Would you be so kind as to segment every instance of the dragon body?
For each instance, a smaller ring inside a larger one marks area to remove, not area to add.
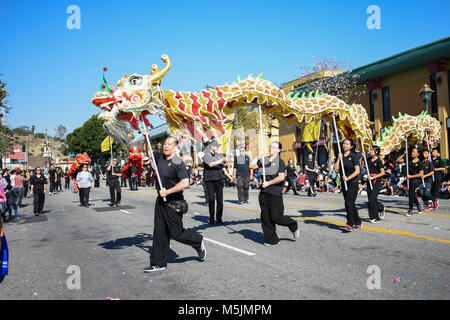
[[[404,142],[408,137],[408,146],[416,145],[425,142],[431,147],[435,147],[439,144],[441,132],[441,126],[438,120],[428,114],[424,111],[419,116],[413,116],[399,113],[398,118],[392,117],[393,125],[386,128],[381,138],[377,140],[374,144],[380,146],[380,153],[384,156],[397,149],[404,147]]]
[[[337,97],[317,92],[293,96],[284,92],[272,83],[262,78],[262,74],[255,78],[250,75],[242,81],[238,75],[237,82],[214,87],[197,92],[184,92],[161,89],[161,80],[171,68],[171,62],[166,54],[160,59],[167,64],[160,70],[155,64],[148,75],[126,75],[117,82],[116,89],[112,87],[95,93],[91,101],[105,112],[99,114],[98,118],[105,120],[104,127],[107,132],[123,142],[127,142],[127,134],[120,124],[122,120],[129,122],[135,130],[142,120],[148,126],[147,115],[163,112],[172,135],[188,136],[195,141],[204,142],[218,138],[226,133],[225,121],[231,119],[237,109],[247,105],[261,106],[266,112],[285,122],[289,126],[324,119],[331,123],[336,119],[336,124],[343,136],[354,140],[359,145],[373,145],[371,125],[364,107],[358,104],[350,105]],[[405,135],[409,127],[400,124],[406,119],[401,119],[395,129],[387,129],[386,133],[396,130],[404,130],[383,136],[383,142],[379,144],[385,154],[397,144],[397,136]],[[436,140],[438,128],[430,116],[424,116],[409,120],[420,125],[432,122],[431,142]],[[422,142],[423,134],[419,133],[416,138]]]

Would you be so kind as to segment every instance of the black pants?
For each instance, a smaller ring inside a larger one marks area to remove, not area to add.
[[[95,179],[94,186],[96,188],[100,187],[100,178],[96,178],[98,179]]]
[[[24,197],[27,198],[27,197],[29,186],[28,182],[25,182],[25,180],[23,184],[24,188]]]
[[[310,185],[310,188],[308,188],[308,195],[311,195],[316,193],[315,189],[316,181],[316,174],[314,173],[307,173],[307,177]]]
[[[203,180],[202,185],[204,192],[205,202],[208,203],[209,203],[209,197],[208,192],[206,186],[206,181],[205,183]]]
[[[419,202],[417,198],[416,191],[416,190],[419,186],[420,183],[422,183],[420,179],[413,179],[409,181],[409,188],[408,192],[409,204],[409,210],[413,210],[414,206],[415,204],[418,209],[419,207]]]
[[[109,185],[111,201],[113,205],[117,205],[121,200],[121,189],[118,178],[115,180],[111,180],[109,181]]]
[[[237,178],[237,183],[238,201],[241,202],[247,202],[249,198],[249,177],[245,177],[239,176]]]
[[[439,180],[436,174],[435,176],[435,180],[432,184],[432,194],[436,201],[437,200],[439,199],[439,194],[441,186],[442,181],[439,177]]]
[[[61,180],[57,180],[55,183],[55,189],[56,193],[58,191],[62,191],[62,189]]]
[[[379,212],[382,212],[384,209],[384,205],[380,202],[378,200],[378,196],[381,189],[381,182],[379,178],[374,184],[373,180],[372,183],[373,191],[370,187],[370,183],[368,186],[368,200],[369,200],[368,204],[369,218],[372,219],[379,219]]]
[[[293,190],[295,195],[298,195],[295,184],[293,180],[293,177],[289,177],[288,175],[287,179],[288,183],[288,186],[285,192],[288,193],[291,187],[292,187]]]
[[[70,179],[69,178],[65,178],[65,189],[69,189],[70,187]]]
[[[345,201],[345,207],[347,215],[347,224],[351,226],[357,225],[361,225],[361,221],[355,204],[358,193],[359,186],[357,181],[351,183],[347,182],[347,192],[345,189],[344,181],[342,181],[342,191]]]
[[[89,199],[90,187],[86,188],[79,188],[79,192],[80,204],[84,206],[87,206],[89,203]]]
[[[127,187],[127,183],[125,178],[121,178],[121,185],[119,186],[123,187]]]
[[[182,215],[178,214],[167,206],[162,198],[158,197],[155,204],[154,219],[153,243],[151,252],[150,263],[152,265],[164,267],[167,265],[170,243],[170,237],[181,243],[192,246],[196,250],[200,249],[203,238],[201,235],[187,230],[183,228]]]
[[[270,244],[277,244],[279,241],[276,231],[276,225],[279,225],[289,227],[290,231],[294,232],[298,229],[298,225],[296,221],[289,217],[283,215],[284,211],[284,207],[283,202],[282,195],[276,196],[260,192],[259,197],[259,202],[261,210],[261,224],[264,236],[264,242]]]
[[[50,183],[50,191],[51,193],[55,192],[55,181],[51,179],[49,180],[51,180]]]
[[[35,190],[37,189],[33,190],[33,197],[34,197],[33,201],[34,207],[34,213],[42,213],[43,208],[45,200],[45,195],[43,190]]]
[[[130,189],[133,190],[138,190],[138,176],[136,175],[137,176],[133,176],[129,178]]]
[[[217,222],[222,222],[223,206],[223,184],[222,179],[218,181],[206,181],[206,187],[208,195],[208,201],[210,218],[210,222],[214,222],[215,218]],[[217,208],[215,212],[215,204],[217,201]]]

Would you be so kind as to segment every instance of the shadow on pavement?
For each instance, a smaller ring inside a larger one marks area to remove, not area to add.
[[[124,249],[130,247],[136,247],[146,252],[150,257],[152,246],[144,245],[145,242],[153,240],[152,235],[145,233],[140,233],[135,236],[121,238],[97,244],[105,249],[111,250]],[[168,263],[180,263],[198,259],[196,252],[193,249],[194,256],[177,259],[178,255],[176,252],[169,248]]]

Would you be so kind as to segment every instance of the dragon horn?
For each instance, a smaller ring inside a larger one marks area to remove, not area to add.
[[[162,55],[161,58],[162,61],[166,63],[166,64],[162,70],[156,71],[152,74],[152,72],[150,73],[152,82],[157,82],[161,80],[167,73],[169,70],[171,66],[171,62],[168,56],[166,55]],[[152,71],[154,70],[152,65]]]

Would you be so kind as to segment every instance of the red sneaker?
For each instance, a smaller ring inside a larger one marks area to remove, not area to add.
[[[434,201],[433,205],[434,207],[434,209],[438,209],[438,201],[436,201],[438,200]]]
[[[427,205],[424,209],[424,211],[429,211],[434,208],[430,205]]]

